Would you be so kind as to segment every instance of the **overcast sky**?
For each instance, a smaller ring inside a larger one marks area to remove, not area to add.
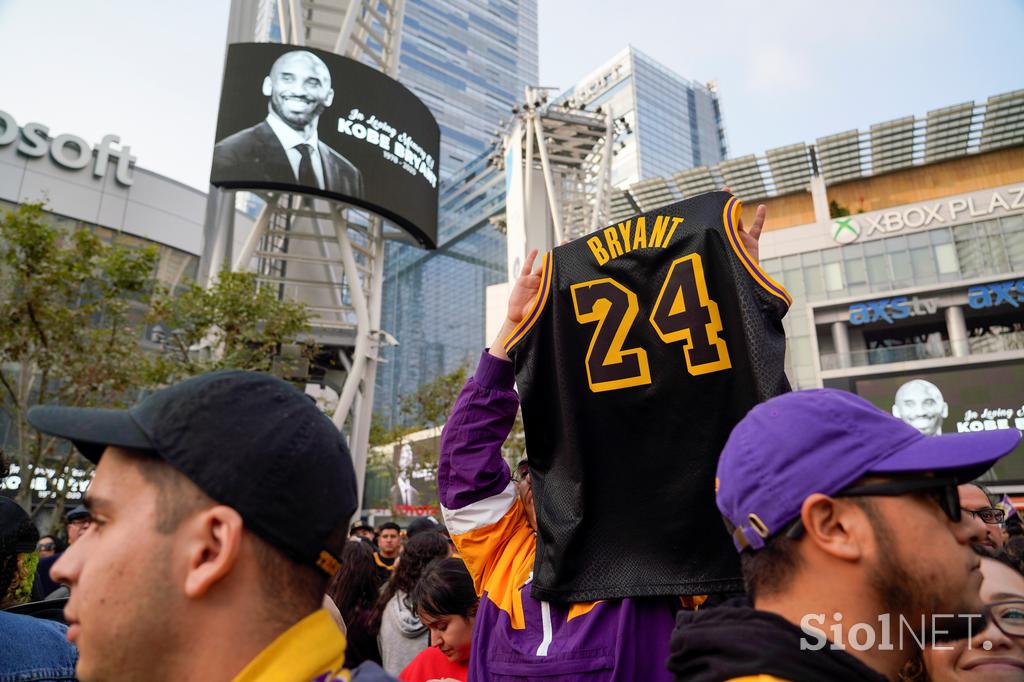
[[[1024,87],[1024,0],[860,0],[851,3],[838,0],[704,0],[539,0],[540,84],[567,88],[629,43],[688,79],[718,82],[731,155],[739,156],[875,123]],[[142,166],[204,190],[209,172],[227,22],[228,0],[176,0],[170,3],[129,0],[0,0],[0,107],[22,123],[35,120],[49,125],[53,134],[72,133],[97,142],[106,132],[120,135]]]

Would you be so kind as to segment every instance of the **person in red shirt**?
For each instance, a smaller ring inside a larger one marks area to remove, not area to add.
[[[435,561],[427,568],[412,593],[412,599],[421,620],[429,628],[431,646],[418,654],[399,676],[403,682],[463,682],[467,681],[473,627],[478,601],[472,578],[462,560],[454,557]]]

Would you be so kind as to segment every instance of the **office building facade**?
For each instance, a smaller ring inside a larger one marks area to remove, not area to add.
[[[487,151],[501,122],[509,117],[510,108],[522,99],[525,85],[536,85],[538,78],[537,0],[495,0],[486,4],[467,0],[407,0],[403,25],[398,78],[430,108],[441,128],[441,179],[446,179],[463,166]]]
[[[829,387],[852,391],[930,434],[1024,427],[1024,91],[1016,91],[871,126],[864,131],[851,131],[638,183],[615,195],[616,219],[726,185],[745,202],[747,217],[760,202],[766,204],[769,216],[760,243],[760,265],[767,275],[786,288],[794,300],[784,321],[787,338],[786,370],[794,389]],[[1024,494],[1024,448],[1020,448],[990,472],[995,491]]]
[[[401,244],[389,244],[385,263],[382,328],[396,337],[400,345],[382,350],[375,395],[375,412],[390,426],[400,422],[400,396],[411,394],[422,384],[465,363],[472,363],[482,347],[485,287],[505,279],[505,238],[488,219],[503,210],[504,178],[488,160],[497,131],[523,97],[524,88],[538,82],[537,23],[537,0],[501,0],[484,5],[466,0],[447,1],[411,0],[406,5],[398,78],[428,105],[441,127],[441,185],[438,250],[426,251]]]
[[[704,85],[685,79],[632,46],[628,46],[557,99],[593,110],[599,107],[624,123],[615,139],[616,151],[612,164],[612,186],[623,187],[654,177],[664,177],[682,169],[716,164],[727,157],[725,130],[716,89],[713,84]]]

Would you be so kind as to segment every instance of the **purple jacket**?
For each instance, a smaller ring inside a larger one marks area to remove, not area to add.
[[[500,449],[512,427],[518,407],[512,363],[495,358],[484,351],[476,372],[461,392],[443,431],[438,474],[438,489],[445,521],[482,597],[474,625],[469,677],[470,682],[551,679],[571,681],[613,681],[620,682],[673,680],[666,666],[677,604],[670,599],[628,599],[569,604],[544,603],[529,596],[537,541],[516,493]]]

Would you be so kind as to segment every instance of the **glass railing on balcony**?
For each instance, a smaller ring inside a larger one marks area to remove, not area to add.
[[[845,363],[838,353],[822,353],[821,358],[821,370],[826,371],[846,368],[888,364],[954,356],[949,340],[943,340],[916,344],[851,351]],[[999,334],[990,334],[968,339],[968,350],[970,355],[979,355],[1007,351],[1024,350],[1024,332],[1019,331]]]

